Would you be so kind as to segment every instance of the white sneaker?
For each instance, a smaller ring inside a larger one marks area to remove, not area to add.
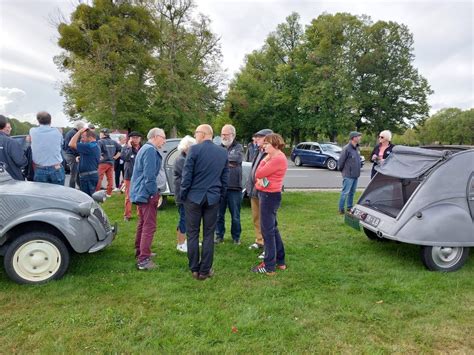
[[[106,194],[107,199],[108,198],[112,197],[112,195],[110,195]]]
[[[115,188],[114,187],[113,192],[119,192],[122,191],[118,188]]]
[[[179,252],[186,253],[187,253],[187,243],[182,243],[184,244],[178,244],[176,248]]]
[[[258,256],[258,260],[259,259],[263,260],[265,257],[265,252],[263,252]]]
[[[257,243],[254,243],[252,244],[248,247],[248,249],[253,250],[257,250],[263,247],[261,246]]]

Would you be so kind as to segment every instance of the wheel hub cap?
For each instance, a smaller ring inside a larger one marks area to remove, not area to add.
[[[13,267],[16,273],[25,280],[32,281],[40,281],[48,279],[57,272],[61,264],[61,256],[59,251],[55,245],[49,242],[41,240],[36,240],[26,243],[16,250],[13,260]]]

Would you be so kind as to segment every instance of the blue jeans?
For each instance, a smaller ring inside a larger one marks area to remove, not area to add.
[[[356,191],[357,186],[358,178],[352,178],[344,177],[343,180],[343,184],[340,198],[339,203],[339,211],[344,211],[344,207],[347,197],[347,209],[351,209],[353,206],[353,201],[354,195]]]
[[[88,175],[81,177],[79,177],[80,183],[80,190],[90,196],[95,192],[96,186],[98,182],[98,173],[96,174]]]
[[[184,204],[181,203],[177,205],[178,209],[179,217],[178,225],[177,226],[177,231],[178,229],[180,233],[186,233],[185,215],[185,211]]]
[[[278,229],[277,212],[281,203],[281,192],[263,192],[259,191],[258,195],[260,207],[260,221],[261,231],[264,241],[264,247],[265,255],[264,260],[266,271],[275,271],[276,265],[285,265],[285,251],[282,239]]]
[[[242,195],[241,191],[235,190],[227,190],[226,194],[224,198],[221,202],[219,208],[216,227],[216,234],[217,238],[223,239],[225,234],[225,214],[228,206],[231,217],[231,233],[233,240],[239,240],[241,233],[240,213],[241,207]]]
[[[49,183],[53,184],[64,185],[65,179],[65,172],[62,164],[58,170],[54,166],[46,167],[42,167],[36,166],[34,173],[34,181],[37,182]]]

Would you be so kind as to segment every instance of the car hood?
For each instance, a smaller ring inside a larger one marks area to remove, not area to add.
[[[49,200],[68,201],[76,203],[91,202],[93,199],[86,194],[78,190],[58,185],[45,183],[30,182],[13,180],[0,183],[0,194],[4,196],[9,195],[17,197],[22,195],[26,198],[40,198],[44,200]]]

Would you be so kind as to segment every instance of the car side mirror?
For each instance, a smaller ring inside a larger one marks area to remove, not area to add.
[[[102,203],[105,202],[106,198],[106,191],[104,190],[100,190],[102,191],[98,191],[94,193],[93,193],[91,197],[98,203]]]

